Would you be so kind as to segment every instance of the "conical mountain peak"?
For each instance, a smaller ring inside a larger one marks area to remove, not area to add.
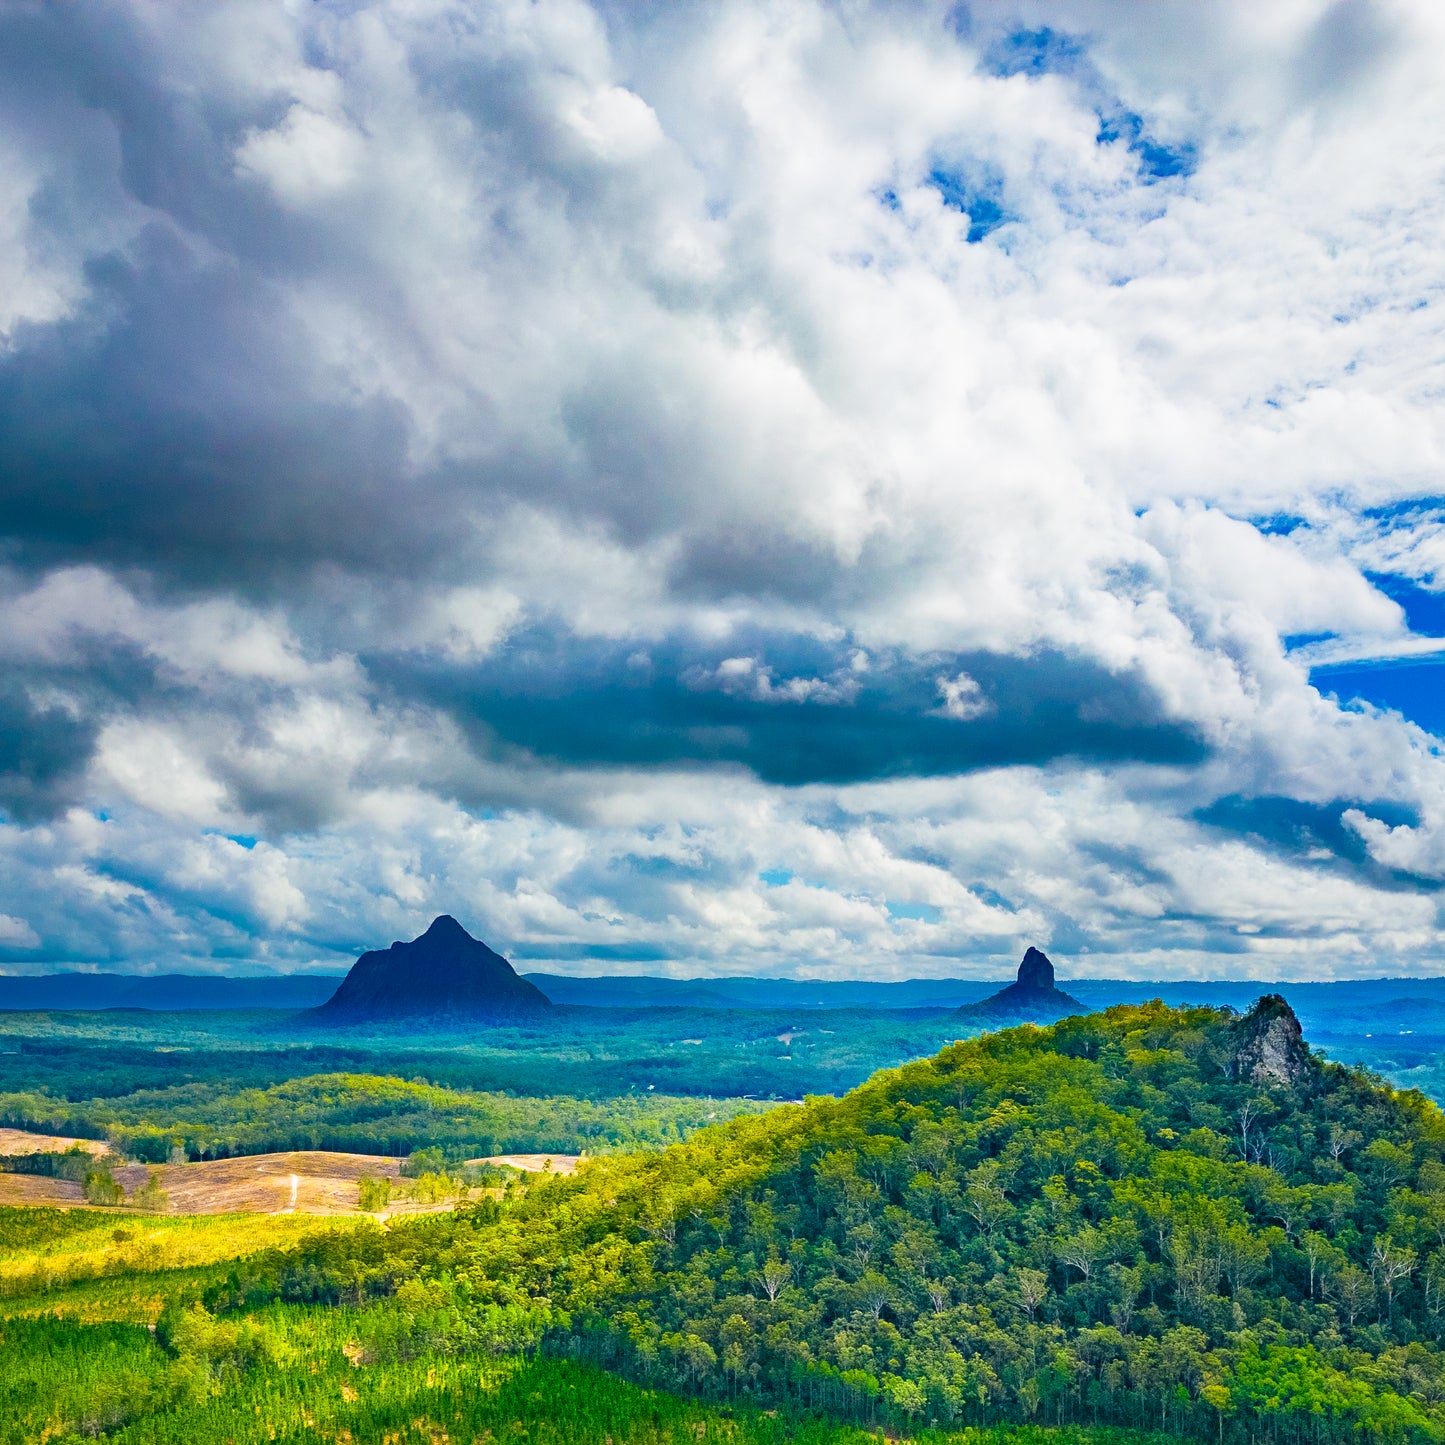
[[[478,942],[452,915],[444,914],[436,917],[424,932],[415,942],[419,942],[425,939],[440,940],[460,937],[474,942]]]
[[[1016,981],[986,999],[958,1010],[956,1016],[967,1020],[1000,1024],[1011,1022],[1053,1022],[1062,1017],[1088,1011],[1078,1001],[1056,987],[1054,965],[1038,947],[1030,946],[1021,961]]]
[[[483,1017],[533,1011],[550,1007],[550,1002],[535,986],[519,977],[505,958],[474,937],[451,915],[439,915],[419,938],[362,954],[329,1002],[318,1012],[337,1021],[410,1017]]]

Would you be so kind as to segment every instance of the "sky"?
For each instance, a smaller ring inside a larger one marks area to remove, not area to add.
[[[1004,975],[1036,943],[1070,976],[1312,978],[1445,973],[1445,9],[1429,0],[817,4],[223,0],[204,5],[0,0],[0,971],[260,972],[331,968],[449,912],[526,970],[888,978]]]

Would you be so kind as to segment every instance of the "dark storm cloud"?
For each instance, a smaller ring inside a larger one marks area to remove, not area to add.
[[[38,564],[76,558],[141,563],[157,572],[202,580],[245,581],[326,559],[366,566],[408,565],[440,532],[429,509],[403,508],[397,496],[408,423],[394,404],[320,400],[315,358],[273,282],[283,275],[305,275],[323,255],[322,239],[293,223],[235,175],[234,147],[247,126],[278,118],[240,110],[236,101],[175,85],[138,15],[121,7],[14,7],[0,18],[0,110],[10,134],[22,134],[51,164],[29,210],[30,224],[57,250],[80,244],[85,297],[64,322],[20,327],[0,366],[0,530],[23,541],[23,560]],[[145,218],[131,236],[125,217]]]
[[[105,721],[144,702],[174,697],[174,690],[159,678],[152,662],[130,645],[108,645],[93,640],[78,648],[65,660],[51,665],[0,663],[0,816],[21,822],[35,822],[56,816],[79,799],[86,771]]]
[[[0,535],[13,561],[39,566],[75,560],[143,565],[159,578],[226,588],[295,593],[294,579],[321,563],[389,578],[475,575],[484,548],[472,526],[519,501],[592,518],[628,541],[687,528],[698,491],[720,496],[722,479],[706,472],[708,408],[677,403],[672,359],[617,355],[600,327],[564,349],[578,356],[575,374],[549,375],[537,434],[517,411],[499,419],[493,389],[511,342],[462,383],[467,441],[420,461],[412,399],[358,385],[296,313],[297,290],[312,286],[364,319],[365,342],[410,379],[431,376],[444,343],[417,314],[407,271],[414,245],[388,251],[386,219],[345,201],[292,211],[237,161],[247,136],[283,126],[291,98],[260,84],[203,87],[186,84],[139,13],[106,6],[21,9],[0,14],[0,122],[46,165],[27,212],[36,252],[71,257],[81,291],[64,320],[20,325],[0,358]],[[472,32],[460,44],[420,43],[408,72],[424,101],[442,108],[460,133],[470,124],[488,143],[457,163],[457,204],[478,237],[475,256],[452,257],[504,338],[516,327],[553,329],[558,343],[577,322],[547,271],[557,234],[572,229],[588,262],[617,250],[645,271],[649,238],[628,228],[656,199],[585,157],[563,131],[546,63],[488,49]]]
[[[35,700],[19,683],[8,679],[0,684],[0,815],[24,823],[48,817],[67,804],[93,749],[97,728],[92,720],[76,716],[59,704]]]
[[[311,401],[295,361],[278,354],[271,337],[282,324],[273,307],[226,268],[199,268],[172,238],[157,232],[136,263],[113,258],[90,268],[94,296],[87,315],[31,336],[0,368],[0,507],[7,532],[25,537],[28,561],[105,558],[204,580],[261,578],[324,559],[365,566],[405,566],[426,550],[435,512],[403,507],[396,488],[406,425],[395,409],[380,403],[345,407]],[[119,315],[96,336],[91,314]]]
[[[1374,887],[1392,891],[1436,891],[1445,886],[1445,881],[1403,869],[1388,867],[1372,857],[1364,839],[1344,818],[1346,811],[1357,810],[1390,827],[1419,828],[1422,819],[1415,809],[1385,800],[1339,800],[1321,804],[1282,796],[1246,797],[1233,795],[1219,799],[1193,814],[1199,822],[1243,838],[1277,856],[1357,878]]]
[[[389,659],[373,660],[372,674],[403,695],[448,710],[483,750],[513,751],[571,766],[744,766],[766,782],[794,785],[957,774],[984,768],[1074,759],[1189,764],[1202,760],[1206,748],[1191,728],[1166,718],[1157,699],[1138,680],[1054,651],[1021,658],[983,652],[946,657],[873,659],[860,668],[847,649],[791,638],[754,639],[752,646],[705,652],[676,641],[642,652],[629,645],[595,645],[540,632],[521,637],[480,667],[454,670]],[[962,716],[949,716],[947,689],[965,674]]]

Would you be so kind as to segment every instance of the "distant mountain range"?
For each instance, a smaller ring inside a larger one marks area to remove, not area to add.
[[[642,976],[570,976],[536,972],[516,976],[557,1005],[622,1009],[683,1008],[793,1011],[832,1009],[950,1011],[978,1004],[1000,991],[997,980],[931,979],[882,982],[854,980],[805,980],[747,977],[682,979]],[[174,974],[141,977],[112,973],[65,972],[40,976],[0,976],[0,1011],[88,1011],[118,1009],[165,1011],[266,1009],[297,1011],[327,1004],[347,975],[333,972],[252,977]],[[1445,979],[1381,979],[1269,985],[1285,994],[1313,1036],[1373,1034],[1378,1037],[1445,1035]],[[1255,981],[1137,981],[1077,978],[1067,980],[1067,995],[1084,1011],[1157,998],[1170,1005],[1203,1004],[1249,1009],[1262,989]]]
[[[30,977],[0,977],[0,1011],[88,1011],[118,1009],[169,1011],[266,1009],[294,1009],[314,1007],[330,998],[343,978],[342,974],[299,974],[244,978],[179,974],[144,976],[72,972]]]

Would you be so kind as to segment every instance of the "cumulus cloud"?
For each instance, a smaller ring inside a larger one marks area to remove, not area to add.
[[[1440,227],[1445,209],[1440,16],[1424,2],[1180,6],[1142,26],[1118,4],[639,7],[581,4],[227,4],[11,8],[0,26],[0,912],[6,958],[221,967],[326,962],[451,910],[519,957],[570,966],[869,972],[994,971],[1030,940],[1109,972],[1423,969],[1439,956],[1445,773],[1430,718],[1331,685],[1344,666],[1441,652]]]

